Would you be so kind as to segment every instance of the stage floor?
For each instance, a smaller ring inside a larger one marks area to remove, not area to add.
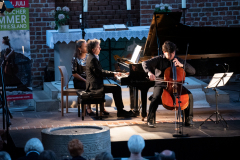
[[[34,137],[41,139],[41,131],[43,128],[67,126],[86,125],[100,125],[109,126],[110,130],[112,144],[116,142],[116,144],[122,142],[126,143],[131,135],[135,134],[139,134],[147,141],[153,140],[156,142],[160,140],[172,140],[179,139],[172,136],[175,132],[175,112],[167,110],[158,110],[156,116],[157,121],[156,128],[150,128],[147,126],[146,117],[143,122],[140,117],[128,118],[118,118],[116,109],[113,107],[106,109],[110,111],[110,116],[103,118],[103,120],[97,120],[94,118],[86,116],[84,121],[82,121],[81,117],[78,117],[76,112],[66,113],[63,118],[60,112],[36,112],[32,111],[24,112],[12,112],[13,119],[11,119],[10,134],[16,148],[23,148],[27,140]],[[239,141],[240,133],[240,104],[239,99],[240,85],[239,81],[235,82],[229,82],[228,85],[220,88],[230,95],[230,103],[224,103],[218,104],[219,111],[223,117],[227,122],[229,126],[225,131],[222,123],[216,124],[210,121],[207,122],[199,129],[200,124],[212,114],[216,109],[216,104],[211,104],[209,108],[198,108],[194,109],[194,125],[190,127],[183,127],[183,133],[190,136],[186,139],[213,138],[226,138],[238,137]],[[119,152],[114,151],[113,155],[119,157]],[[215,120],[217,116],[213,116],[212,119]],[[2,125],[1,121],[0,125]]]
[[[117,112],[116,107],[105,107],[110,113],[109,117],[104,117],[103,120],[97,120],[93,117],[86,116],[84,121],[82,121],[81,117],[78,117],[76,112],[65,113],[63,117],[62,117],[60,112],[37,112],[33,111],[19,112],[12,112],[13,119],[11,121],[10,131],[15,130],[44,128],[55,127],[67,126],[86,125],[102,125],[109,126],[111,130],[111,141],[126,141],[133,134],[142,133],[145,139],[153,139],[170,138],[175,131],[174,127],[175,117],[175,112],[168,110],[157,110],[156,117],[156,128],[149,128],[148,129],[146,119],[142,122],[141,117],[123,118],[117,118]],[[193,127],[184,127],[184,132],[186,133],[191,131],[195,131],[188,134],[194,137],[195,136],[214,136],[207,132],[218,129],[221,131],[216,134],[216,136],[236,136],[236,134],[232,134],[232,130],[236,130],[237,124],[239,123],[234,124],[240,119],[240,81],[234,81],[233,82],[229,82],[226,86],[219,88],[230,94],[229,95],[230,99],[230,103],[222,103],[218,104],[219,111],[223,117],[229,124],[229,128],[225,131],[222,129],[224,128],[221,123],[215,124],[209,121],[204,124],[200,130],[199,125],[213,113],[216,111],[216,105],[211,103],[210,108],[194,108],[193,112],[195,117],[193,119],[195,123]],[[125,106],[126,110],[129,110],[129,106]],[[217,118],[213,115],[212,119],[214,120]],[[147,132],[152,133],[148,136]],[[120,134],[121,136],[116,135]],[[126,133],[126,129],[128,132]],[[122,135],[121,130],[123,133]]]

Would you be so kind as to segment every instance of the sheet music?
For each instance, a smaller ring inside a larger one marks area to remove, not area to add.
[[[126,25],[124,24],[114,24],[112,25],[103,25],[103,29],[106,30],[115,30],[119,29],[119,30],[123,29],[127,29]]]
[[[103,25],[103,28],[106,29],[115,29],[115,26],[113,25]]]
[[[218,73],[214,74],[214,75],[210,82],[206,88],[213,88],[223,86],[228,82],[230,78],[233,74],[233,72],[228,72],[230,73]]]
[[[115,28],[125,28],[127,27],[123,24],[114,24]]]
[[[134,52],[130,61],[133,63],[138,63],[140,55],[140,52],[142,47],[138,45],[137,45],[134,50]]]

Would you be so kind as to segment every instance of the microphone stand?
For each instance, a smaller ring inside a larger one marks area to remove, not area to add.
[[[85,33],[86,34],[84,30],[85,25],[84,27],[85,23],[84,20],[85,22],[84,15],[84,0],[82,0],[82,19],[81,17],[82,21],[81,27],[82,33],[82,39],[86,38],[85,37]]]
[[[183,12],[183,23],[185,26],[185,18],[186,14],[185,13],[188,8],[180,8]]]
[[[9,127],[11,124],[9,117],[12,119],[13,118],[12,115],[9,110],[7,104],[6,92],[5,87],[5,78],[4,74],[5,62],[6,64],[5,60],[4,58],[2,65],[1,66],[1,74],[2,90],[1,98],[2,106],[3,122],[3,129],[4,131],[6,127],[6,137],[8,141]],[[10,52],[9,54],[11,54]],[[5,120],[6,118],[6,122]]]

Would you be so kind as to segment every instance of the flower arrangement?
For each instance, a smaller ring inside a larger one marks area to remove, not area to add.
[[[165,12],[171,12],[172,7],[168,4],[166,4],[160,3],[162,4],[157,4],[155,5],[155,9],[154,13]]]
[[[52,10],[50,13],[50,15],[55,17],[54,18],[55,21],[51,22],[50,25],[51,28],[55,28],[57,30],[59,26],[66,25],[68,19],[70,19],[69,17],[69,13],[70,9],[66,6],[62,8],[61,7],[57,7],[55,12],[55,10]]]

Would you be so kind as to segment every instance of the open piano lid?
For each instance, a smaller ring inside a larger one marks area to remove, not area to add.
[[[185,56],[187,48],[187,44],[189,44],[188,53],[190,55],[209,55],[207,54],[214,55],[222,54],[232,55],[239,52],[239,42],[235,39],[240,36],[239,27],[203,27],[187,26],[180,23],[182,12],[166,12],[162,13],[153,14],[153,18],[150,27],[148,36],[143,51],[143,55],[142,60],[150,58],[158,55],[158,51],[157,38],[158,37],[160,44],[160,50],[159,54],[161,55],[161,48],[164,42],[168,40],[176,44],[178,49],[177,54],[178,56],[183,55]]]
[[[160,42],[160,48],[166,40],[169,40],[176,44],[178,47],[177,42],[178,38],[186,37],[185,36],[182,32],[181,34],[180,28],[183,28],[184,25],[180,24],[180,20],[182,15],[182,12],[165,12],[161,13],[154,13],[153,16],[148,35],[145,45],[143,55],[146,56],[154,56],[158,55],[157,35]],[[157,27],[157,31],[156,29]]]

